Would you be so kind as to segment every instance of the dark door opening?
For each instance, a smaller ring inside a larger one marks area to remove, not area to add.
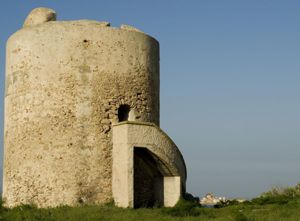
[[[146,148],[135,147],[134,150],[134,208],[146,207],[163,206],[163,176],[160,171],[159,166],[155,158]]]

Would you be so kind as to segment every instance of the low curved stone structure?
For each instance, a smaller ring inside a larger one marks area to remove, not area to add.
[[[130,122],[122,122],[113,126],[113,196],[117,205],[125,207],[144,206],[150,204],[155,204],[167,206],[174,206],[183,192],[185,191],[186,171],[185,163],[181,154],[174,142],[158,127],[154,124],[150,123]],[[143,190],[141,195],[148,195],[153,197],[144,199],[139,195],[139,189]],[[145,162],[141,168],[140,164],[141,158]],[[142,182],[146,180],[144,184]]]

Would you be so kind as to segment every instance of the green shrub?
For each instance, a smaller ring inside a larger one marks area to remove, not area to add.
[[[269,191],[262,194],[258,197],[253,199],[251,202],[255,204],[261,205],[270,204],[277,204],[281,205],[286,204],[295,199],[300,199],[300,183],[299,183],[294,187],[284,187],[286,188],[280,187],[275,187],[273,188]]]
[[[252,220],[248,218],[242,213],[237,213],[234,218],[235,221],[250,221]]]
[[[200,214],[200,210],[197,209],[200,207],[200,204],[190,201],[181,198],[174,207],[170,208],[164,208],[164,212],[169,215],[178,217],[193,216],[199,216]]]
[[[229,206],[237,205],[242,204],[236,200],[227,200],[225,201],[221,201],[217,203],[214,207],[215,208],[221,208]]]

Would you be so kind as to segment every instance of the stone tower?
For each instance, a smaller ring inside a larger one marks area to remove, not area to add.
[[[128,25],[123,25],[119,28],[110,27],[109,23],[88,20],[66,21],[56,21],[56,15],[53,10],[45,8],[36,8],[26,18],[23,28],[12,35],[7,42],[4,143],[4,164],[3,197],[8,207],[12,207],[21,204],[35,204],[40,207],[64,205],[77,205],[82,203],[95,204],[107,203],[113,200],[118,206],[133,207],[160,205],[173,206],[185,190],[186,170],[184,161],[177,147],[172,141],[159,127],[159,44],[155,39]]]

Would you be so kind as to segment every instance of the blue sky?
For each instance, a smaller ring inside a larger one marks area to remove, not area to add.
[[[57,12],[59,20],[91,19],[110,22],[112,26],[118,26],[124,23],[132,25],[155,37],[160,42],[161,66],[161,126],[172,138],[180,148],[186,161],[188,172],[187,190],[198,197],[212,191],[218,195],[230,197],[253,197],[275,185],[294,185],[300,181],[300,63],[300,1],[294,0],[279,1],[275,0],[193,0],[186,1],[158,0],[147,1],[143,0],[103,1],[98,0],[72,1],[68,0],[60,1],[2,0],[0,4],[0,78],[1,99],[0,112],[3,117],[3,105],[5,53],[5,42],[10,35],[21,27],[25,18],[32,8],[43,6],[52,8]],[[3,130],[3,118],[1,116],[1,130]],[[2,143],[2,132],[0,138]]]

